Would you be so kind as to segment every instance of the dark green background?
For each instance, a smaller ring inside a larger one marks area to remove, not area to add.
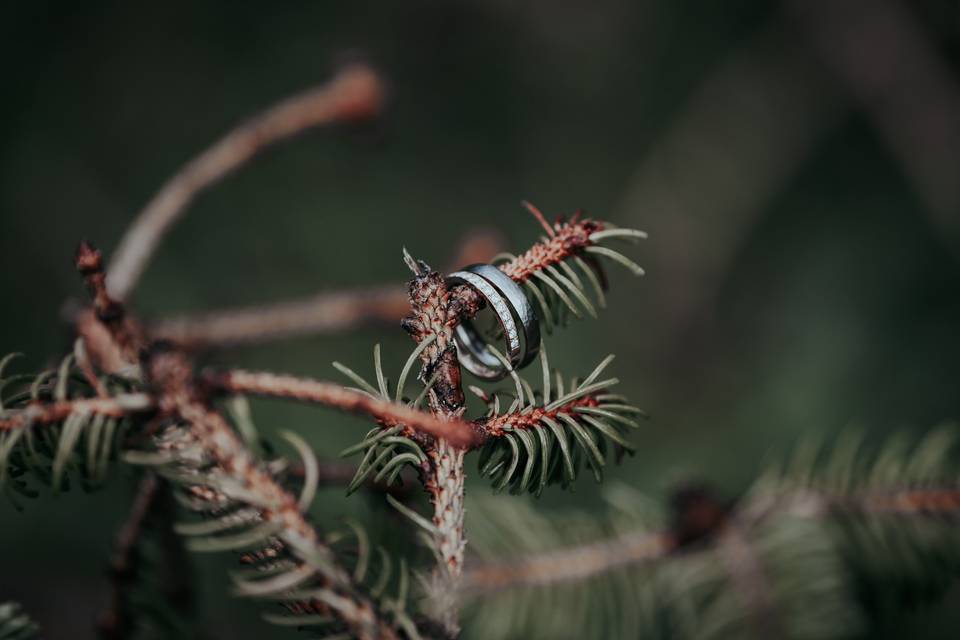
[[[765,452],[786,447],[804,433],[832,433],[854,424],[877,436],[900,428],[922,430],[960,415],[960,272],[959,213],[933,216],[882,135],[810,48],[808,36],[776,4],[741,0],[719,3],[607,0],[602,2],[332,3],[311,2],[7,3],[0,11],[3,97],[0,118],[0,352],[25,351],[31,368],[46,365],[70,348],[69,332],[59,319],[63,301],[83,293],[70,261],[77,240],[86,237],[109,252],[132,217],[169,175],[234,124],[271,102],[328,77],[338,60],[360,55],[382,70],[391,85],[391,109],[379,125],[356,130],[316,131],[272,151],[202,197],[162,246],[132,302],[147,317],[276,300],[342,287],[403,281],[402,245],[434,265],[444,266],[471,227],[499,229],[513,251],[537,239],[537,227],[517,203],[527,197],[552,215],[583,207],[596,216],[649,231],[650,240],[630,252],[649,272],[641,281],[613,268],[610,307],[598,321],[580,322],[547,342],[562,368],[583,373],[611,351],[624,392],[654,417],[638,438],[640,453],[610,475],[660,496],[679,480],[699,477],[731,494],[751,481]],[[105,562],[131,490],[129,469],[117,469],[107,490],[90,495],[45,496],[20,514],[0,504],[0,599],[20,599],[53,637],[90,638],[92,620],[106,599]],[[398,327],[386,326],[221,352],[212,361],[331,378],[333,359],[370,373],[372,344],[381,342],[389,370],[396,372],[412,345]],[[254,415],[264,432],[294,428],[328,456],[357,439],[365,424],[337,413],[277,403],[256,403]],[[197,559],[202,626],[216,638],[262,636],[254,606],[227,598],[226,559]],[[954,2],[925,1],[911,8],[926,40],[956,82],[960,47],[960,15]],[[955,590],[946,605],[885,620],[887,636],[946,637]],[[739,155],[784,133],[803,103],[811,112],[797,144],[741,166]],[[350,512],[370,521],[370,501],[330,490],[317,502],[321,522]],[[721,69],[744,63],[754,84],[705,92]],[[544,504],[595,504],[596,488],[584,477],[574,495],[551,491]],[[669,162],[662,153],[691,109],[703,118]],[[676,192],[672,204],[636,193],[638,176]],[[649,167],[659,162],[677,182],[661,184]],[[763,171],[787,157],[794,158],[775,180]],[[796,84],[779,65],[803,69]],[[470,494],[489,491],[480,483],[470,483]]]

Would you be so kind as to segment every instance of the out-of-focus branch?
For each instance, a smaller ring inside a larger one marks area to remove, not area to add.
[[[634,532],[608,540],[582,545],[470,568],[464,573],[461,588],[465,592],[488,592],[515,587],[533,587],[586,579],[613,569],[663,557],[676,547],[672,535],[662,533]]]
[[[160,482],[154,473],[147,473],[142,479],[126,520],[118,532],[110,562],[111,600],[109,607],[101,614],[97,622],[98,631],[101,638],[115,640],[131,637],[135,621],[130,610],[129,593],[132,584],[136,581],[138,570],[138,544],[143,533],[146,522],[157,503],[160,489]]]
[[[169,340],[184,348],[193,349],[206,347],[258,343],[301,336],[344,331],[369,322],[397,323],[409,310],[407,293],[401,285],[326,292],[306,298],[259,306],[223,310],[162,320],[151,326],[149,332],[152,338]],[[471,263],[486,262],[502,250],[503,242],[500,234],[483,228],[468,233],[451,263],[452,270]]]
[[[461,447],[467,447],[477,441],[477,434],[471,425],[456,418],[446,419],[402,405],[386,401],[361,392],[348,389],[338,384],[308,379],[262,372],[233,371],[224,373],[207,373],[203,379],[211,388],[230,393],[286,398],[337,408],[342,410],[371,416],[388,425],[402,424],[407,427],[427,433],[438,438],[443,438]]]
[[[51,424],[60,422],[73,414],[99,414],[117,418],[132,414],[152,410],[154,406],[153,399],[146,393],[129,393],[107,398],[87,398],[72,400],[57,401],[49,403],[33,402],[22,409],[9,412],[12,414],[0,421],[0,433],[33,425]]]
[[[328,292],[308,298],[266,306],[243,308],[175,318],[158,322],[150,328],[151,335],[160,339],[166,339],[188,349],[214,345],[233,345],[274,340],[306,335],[336,332],[370,322],[398,322],[408,308],[406,294],[400,286],[386,286],[378,288]]]
[[[107,273],[107,289],[111,297],[118,302],[126,301],[163,237],[199,193],[247,162],[266,147],[317,125],[367,119],[378,114],[382,106],[384,91],[383,83],[371,69],[362,65],[352,65],[339,73],[327,84],[283,101],[232,131],[185,166],[167,182],[142,211],[121,240]]]

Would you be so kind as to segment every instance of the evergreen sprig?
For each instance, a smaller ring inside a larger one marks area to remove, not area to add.
[[[149,408],[149,398],[137,392],[130,380],[105,376],[95,383],[84,376],[73,355],[64,358],[59,367],[34,375],[4,373],[17,354],[11,354],[0,360],[0,424],[5,425],[0,431],[0,487],[19,509],[18,496],[35,497],[39,494],[31,485],[30,479],[57,492],[70,487],[69,476],[74,476],[82,487],[89,489],[102,483],[124,440],[130,421],[126,414]]]
[[[570,317],[581,318],[586,314],[596,319],[598,310],[606,307],[605,291],[607,284],[601,261],[609,261],[624,266],[635,276],[645,275],[644,269],[622,253],[605,245],[608,240],[635,242],[648,236],[641,230],[614,227],[610,223],[596,221],[576,214],[569,220],[559,220],[552,225],[531,205],[525,203],[547,232],[531,249],[519,256],[509,253],[498,254],[493,260],[509,276],[523,285],[531,295],[547,333],[568,323]]]
[[[378,482],[383,482],[388,486],[400,481],[400,473],[406,465],[418,467],[426,462],[427,457],[420,445],[413,437],[413,431],[400,424],[382,425],[372,428],[359,443],[343,450],[340,455],[344,457],[363,454],[356,473],[347,490],[349,495],[369,479]],[[351,389],[388,401],[406,404],[412,408],[419,407],[430,388],[430,384],[423,385],[422,390],[412,400],[405,395],[406,384],[413,367],[422,353],[434,340],[428,339],[418,344],[408,357],[400,373],[392,393],[390,381],[383,371],[380,344],[375,345],[373,355],[376,385],[372,384],[353,370],[338,362],[334,362],[333,366],[351,380],[356,386]]]
[[[507,488],[513,493],[528,491],[539,495],[547,485],[558,483],[566,488],[575,480],[583,463],[589,468],[597,482],[602,481],[608,450],[612,449],[617,460],[625,453],[632,455],[636,449],[627,436],[628,430],[640,428],[637,417],[645,417],[644,412],[628,403],[624,397],[608,392],[619,380],[600,377],[614,358],[608,355],[585,379],[566,379],[558,370],[551,371],[545,348],[541,348],[540,357],[542,384],[538,392],[514,371],[510,373],[516,388],[506,394],[514,399],[502,414],[500,393],[487,394],[478,388],[473,389],[488,405],[488,414],[480,424],[490,436],[480,453],[478,464],[481,475],[491,479],[496,490]]]
[[[229,472],[212,463],[200,441],[183,425],[170,423],[156,439],[154,449],[127,456],[127,461],[144,464],[177,487],[175,497],[194,518],[174,524],[174,529],[187,538],[187,548],[198,553],[237,552],[243,569],[232,574],[236,595],[269,603],[280,610],[264,612],[263,618],[274,625],[308,628],[326,638],[352,637],[348,621],[363,608],[356,598],[371,599],[380,614],[407,638],[420,638],[408,610],[409,576],[403,560],[395,573],[392,569],[394,564],[382,548],[373,559],[366,533],[356,525],[348,525],[355,544],[349,549],[356,557],[349,572],[341,563],[351,555],[344,547],[351,537],[342,532],[330,533],[315,546],[284,531],[282,522],[266,520],[265,511],[278,508]],[[298,492],[297,509],[307,511],[317,493],[319,464],[310,446],[296,433],[282,431],[281,436],[298,453],[304,476],[297,489],[287,473],[291,465],[283,456],[256,461],[277,483]],[[260,442],[251,422],[247,419],[242,430],[247,440]]]

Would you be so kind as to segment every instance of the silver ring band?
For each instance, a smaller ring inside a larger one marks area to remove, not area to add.
[[[506,358],[514,369],[526,366],[536,357],[540,343],[539,323],[533,308],[519,286],[497,268],[486,264],[474,264],[448,276],[447,283],[451,285],[465,284],[476,290],[485,300],[495,314],[501,326],[506,342]],[[469,320],[464,320],[456,327],[455,338],[459,360],[466,369],[478,377],[495,381],[507,375],[509,369],[491,350],[488,344]]]

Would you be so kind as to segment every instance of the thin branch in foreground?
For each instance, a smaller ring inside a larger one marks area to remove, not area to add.
[[[363,120],[376,116],[380,111],[384,97],[384,87],[379,77],[367,66],[353,65],[344,69],[327,84],[285,100],[235,129],[185,166],[167,182],[142,211],[121,240],[107,273],[107,288],[114,301],[123,302],[128,298],[162,239],[197,195],[247,162],[266,147],[315,126],[337,122]]]
[[[337,408],[346,411],[369,415],[389,425],[400,424],[452,442],[461,447],[468,447],[478,441],[478,435],[470,424],[458,419],[445,419],[405,406],[386,401],[361,392],[350,390],[338,384],[308,379],[262,372],[233,371],[222,373],[207,373],[203,381],[213,389],[231,393],[293,399]]]

